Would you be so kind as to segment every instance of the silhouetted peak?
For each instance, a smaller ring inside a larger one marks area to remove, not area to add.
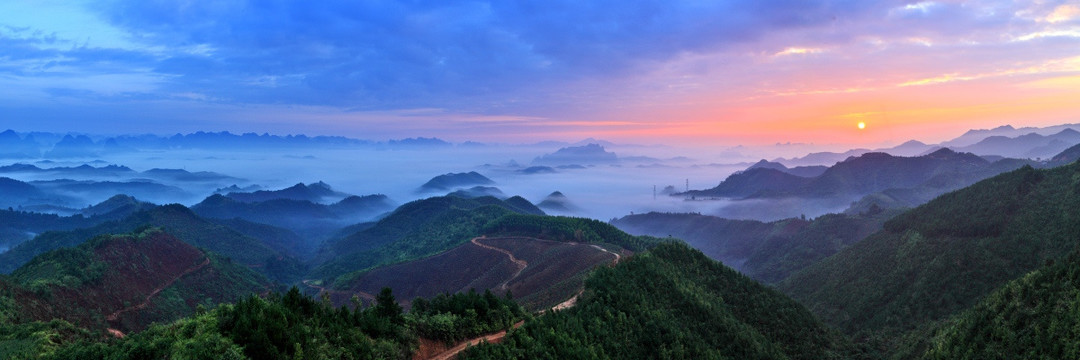
[[[928,157],[933,157],[935,158],[952,156],[958,153],[947,147],[943,147],[926,155]]]

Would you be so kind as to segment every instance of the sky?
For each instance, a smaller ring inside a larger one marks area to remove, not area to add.
[[[576,141],[588,137],[632,143],[717,145],[797,143],[868,145],[897,144],[914,138],[931,144],[955,137],[967,130],[1005,125],[1038,126],[1080,122],[1080,1],[965,1],[781,0],[725,1],[674,0],[366,1],[220,0],[91,1],[9,0],[0,3],[0,128],[28,131],[164,134],[217,131],[346,136],[374,140],[423,136],[458,141],[518,143],[552,140]]]

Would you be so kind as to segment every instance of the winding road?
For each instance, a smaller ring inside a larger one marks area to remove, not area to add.
[[[478,241],[481,239],[486,239],[486,237],[480,237],[472,238],[471,243],[480,247],[502,253],[508,256],[511,261],[515,264],[518,269],[512,276],[498,286],[498,289],[505,291],[508,287],[508,283],[519,276],[528,265],[526,261],[516,258],[510,251],[500,248],[481,243]]]
[[[503,330],[498,332],[471,339],[463,341],[451,348],[433,357],[429,358],[429,360],[448,360],[454,358],[459,353],[468,347],[477,345],[483,342],[495,342],[504,338],[507,334],[507,330]],[[524,322],[524,319],[514,324],[512,328],[516,329],[522,326]]]

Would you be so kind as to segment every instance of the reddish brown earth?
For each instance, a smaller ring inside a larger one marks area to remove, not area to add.
[[[493,343],[499,343],[507,334],[507,329],[497,332],[462,341],[449,348],[442,342],[422,338],[420,348],[413,356],[413,360],[447,360],[455,358],[460,352],[471,346],[476,346],[482,342]],[[520,321],[512,326],[512,329],[520,328],[525,321]]]
[[[33,295],[37,298],[20,304],[37,304],[48,311],[30,310],[34,319],[47,321],[53,318],[62,318],[86,328],[113,329],[109,333],[115,336],[144,329],[151,323],[170,321],[191,313],[196,305],[209,299],[214,302],[235,301],[241,296],[266,290],[266,284],[239,283],[234,274],[222,272],[202,251],[165,233],[157,233],[138,240],[128,236],[119,236],[105,241],[93,250],[95,260],[107,264],[100,279],[72,288],[61,286],[51,286],[48,296]],[[180,295],[178,299],[175,291],[168,302],[162,299],[162,292],[174,288]]]
[[[349,287],[348,293],[376,293],[384,287],[391,287],[396,298],[406,306],[415,297],[431,297],[441,293],[455,293],[475,289],[479,291],[490,289],[499,295],[509,289],[517,299],[524,299],[528,308],[539,309],[554,306],[576,293],[583,283],[583,274],[597,265],[608,264],[618,255],[588,244],[579,244],[520,237],[493,238],[479,237],[451,250],[426,258],[371,270],[357,278]]]

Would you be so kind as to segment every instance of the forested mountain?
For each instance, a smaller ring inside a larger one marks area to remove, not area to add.
[[[434,177],[418,188],[418,192],[442,192],[462,188],[467,188],[477,186],[491,185],[496,182],[474,171],[466,173],[448,173]]]
[[[631,253],[616,246],[607,245],[611,250],[588,244],[538,239],[530,237],[481,237],[434,256],[377,268],[357,274],[349,280],[344,291],[329,292],[334,303],[348,303],[343,297],[358,294],[370,300],[382,287],[394,287],[396,295],[407,301],[418,297],[431,298],[444,293],[463,293],[470,289],[489,290],[500,295],[509,293],[529,310],[538,310],[550,308],[570,298],[580,290],[585,275],[596,266],[615,263],[622,255]]]
[[[554,191],[538,203],[537,206],[542,209],[559,213],[569,213],[575,211],[577,208],[566,195],[559,191]]]
[[[772,169],[801,177],[815,177],[820,175],[829,167],[820,165],[812,166],[798,166],[790,168],[779,162],[771,162],[763,159],[756,163],[755,163],[746,169],[747,171],[760,168]]]
[[[858,214],[827,214],[811,220],[795,218],[765,223],[753,220],[734,220],[705,215],[688,213],[651,213],[631,215],[613,220],[612,224],[629,233],[662,237],[669,236],[684,240],[707,255],[759,281],[770,283],[780,281],[792,273],[829,256],[879,230],[882,223],[898,212],[894,210],[879,210]]]
[[[110,221],[92,227],[67,231],[52,231],[44,233],[11,249],[7,252],[0,254],[0,273],[9,273],[39,254],[55,249],[76,246],[98,235],[106,234],[127,233],[147,225],[160,227],[188,244],[215,252],[230,258],[234,261],[251,267],[273,279],[284,281],[302,271],[301,263],[293,257],[278,251],[254,238],[245,236],[234,230],[199,217],[186,207],[176,204],[156,207],[150,210],[138,212],[118,221]]]
[[[306,185],[302,183],[280,190],[260,190],[252,192],[229,192],[224,196],[242,202],[252,203],[283,199],[303,201],[307,201],[315,203],[336,202],[341,200],[351,195],[333,190],[329,185],[320,181]]]
[[[789,197],[815,198],[831,198],[859,200],[854,211],[863,212],[875,204],[883,208],[901,208],[915,206],[946,192],[958,189],[985,178],[1031,164],[1031,162],[1013,159],[1004,159],[991,162],[969,153],[959,153],[946,149],[940,149],[932,153],[916,157],[898,157],[883,153],[866,153],[856,157],[851,157],[830,167],[820,175],[812,178],[798,177],[775,169],[759,167],[732,174],[716,187],[706,190],[692,190],[676,196],[771,199],[777,199]]]
[[[370,227],[340,239],[331,239],[324,243],[315,259],[318,265],[309,276],[330,282],[342,275],[376,266],[414,259],[439,253],[464,243],[479,233],[479,229],[491,220],[510,213],[535,214],[544,213],[524,199],[516,196],[503,201],[492,197],[464,198],[453,196],[443,196],[414,201],[403,205]]]
[[[308,200],[281,198],[247,202],[234,199],[231,192],[229,196],[214,194],[190,208],[201,216],[210,218],[227,219],[238,218],[254,222],[287,228],[310,239],[305,245],[304,254],[310,254],[317,248],[318,242],[343,227],[360,222],[369,221],[379,215],[394,209],[391,202],[385,195],[350,196],[332,204],[326,205]],[[246,197],[244,199],[267,198],[261,195],[257,197]]]
[[[142,330],[155,321],[171,321],[194,313],[196,305],[210,307],[220,302],[234,302],[249,294],[268,291],[269,285],[265,278],[243,266],[199,250],[156,228],[144,228],[127,235],[102,235],[74,247],[54,250],[38,256],[12,273],[0,287],[5,289],[0,295],[0,305],[12,323],[60,319],[103,334],[106,328],[127,332]]]
[[[1042,135],[1033,132],[1013,137],[998,135],[987,137],[974,144],[956,148],[957,151],[969,152],[980,155],[996,155],[1015,158],[1048,158],[1080,142],[1080,132],[1069,127],[1056,133],[1048,135]]]
[[[682,244],[669,243],[660,245],[647,252],[622,261],[616,267],[599,267],[586,282],[586,289],[573,308],[540,316],[511,333],[499,344],[478,346],[465,352],[462,359],[561,359],[584,358],[613,359],[677,358],[790,359],[854,359],[860,355],[846,339],[826,327],[802,306],[778,292],[756,282]]]
[[[985,180],[961,190],[946,194],[926,204],[895,217],[884,224],[883,230],[850,247],[795,274],[779,284],[779,289],[803,303],[827,323],[860,337],[881,334],[889,338],[946,318],[972,306],[995,289],[1049,261],[1060,259],[1076,247],[1076,234],[1080,233],[1080,219],[1073,215],[1080,204],[1077,181],[1080,177],[1080,164],[1073,164],[1043,171],[1026,167]]]
[[[975,306],[950,319],[935,332],[923,357],[929,359],[954,359],[958,358],[979,359],[997,358],[1030,359],[1071,359],[1080,358],[1080,332],[1076,331],[1080,326],[1080,297],[1080,257],[1076,251],[1067,257],[1054,261],[1018,279],[1011,281],[989,295]]]

